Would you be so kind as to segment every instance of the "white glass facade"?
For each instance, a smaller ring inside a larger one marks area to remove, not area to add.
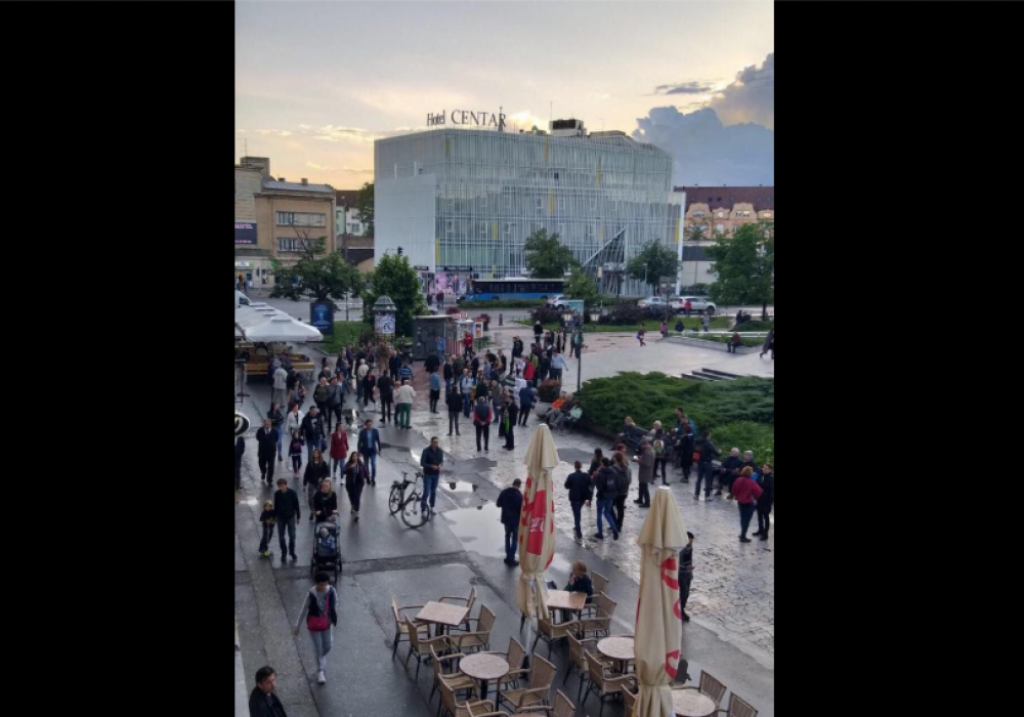
[[[635,255],[643,244],[654,239],[675,249],[678,238],[679,200],[671,190],[672,157],[666,152],[621,136],[585,136],[571,137],[460,129],[440,129],[376,141],[375,146],[376,258],[401,246],[413,265],[427,266],[435,273],[447,267],[469,268],[483,279],[526,275],[522,244],[531,233],[542,228],[557,235],[592,275],[603,265],[606,291],[615,269]],[[623,293],[644,293],[642,286],[629,282],[622,286]]]

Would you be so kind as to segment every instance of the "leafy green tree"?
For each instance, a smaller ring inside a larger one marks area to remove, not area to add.
[[[572,253],[570,249],[562,244],[557,233],[548,236],[546,229],[540,229],[529,236],[524,245],[526,264],[533,278],[562,278],[569,269],[578,266],[579,263]]]
[[[374,229],[375,210],[374,199],[374,183],[364,183],[363,187],[358,190],[356,201],[356,207],[359,219],[365,225],[364,236],[371,237],[375,236]]]
[[[312,238],[297,229],[302,250],[298,263],[290,265],[275,264],[275,285],[270,294],[272,298],[289,298],[295,300],[308,296],[318,301],[344,300],[351,296],[358,296],[363,287],[363,279],[357,268],[347,263],[341,255],[333,252],[325,254],[326,237]]]
[[[413,333],[413,317],[427,313],[427,308],[419,277],[415,269],[409,263],[407,256],[386,255],[381,258],[373,272],[368,276],[367,287],[362,293],[363,301],[363,322],[373,325],[374,319],[373,306],[379,297],[385,295],[389,296],[397,307],[396,316],[396,330],[398,334],[410,337]]]
[[[676,253],[664,245],[656,241],[651,241],[644,245],[639,254],[627,263],[626,273],[632,278],[646,283],[656,290],[663,278],[676,277],[678,270],[678,259]]]
[[[709,293],[713,301],[725,304],[760,304],[762,308],[762,320],[767,321],[767,306],[774,303],[774,221],[742,225],[730,238],[717,237],[717,243],[706,250],[708,256],[713,262],[709,271],[716,276],[716,282],[710,286]]]
[[[596,282],[577,268],[573,268],[571,277],[565,285],[565,293],[569,298],[584,301],[585,310],[591,310],[599,300],[600,294]]]

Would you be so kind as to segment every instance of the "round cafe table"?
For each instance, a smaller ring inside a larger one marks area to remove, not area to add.
[[[673,709],[678,717],[709,717],[716,713],[716,706],[713,700],[695,689],[672,689],[672,696]]]
[[[499,655],[491,653],[476,653],[460,659],[460,670],[465,674],[481,682],[481,700],[487,699],[488,683],[492,680],[497,680],[507,675],[510,670],[509,663]]]
[[[600,654],[617,662],[619,667],[618,673],[626,674],[626,663],[635,659],[635,652],[634,637],[617,636],[602,638],[597,644],[597,649]]]

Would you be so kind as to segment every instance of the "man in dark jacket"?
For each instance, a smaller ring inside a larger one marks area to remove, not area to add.
[[[523,501],[523,496],[520,490],[521,480],[517,478],[513,482],[512,487],[505,489],[499,494],[496,505],[501,511],[501,521],[505,529],[505,545],[506,555],[505,564],[511,567],[519,566],[519,562],[515,560],[517,548],[519,525]]]
[[[344,391],[337,375],[330,379],[328,405],[328,411],[325,416],[327,423],[327,431],[329,435],[332,430],[332,417],[339,425],[342,421],[342,416],[344,400]]]
[[[456,435],[460,435],[459,428],[459,416],[463,407],[463,398],[459,390],[458,382],[453,381],[446,398],[446,403],[448,408],[449,420],[449,436],[453,435],[453,430]]]
[[[454,368],[453,359],[449,358],[445,363],[443,367],[443,376],[445,383],[445,393],[447,394],[450,389],[451,383],[455,375]]]
[[[256,436],[258,444],[258,458],[261,475],[261,480],[266,480],[269,485],[273,485],[273,479],[278,437],[278,429],[272,428],[272,421],[268,418],[263,421],[263,427],[258,430]],[[240,455],[235,460],[240,470]]]
[[[770,523],[770,514],[774,500],[774,477],[772,473],[773,468],[771,463],[766,462],[763,466],[761,472],[756,481],[763,491],[757,503],[758,531],[753,534],[765,542],[768,538]]]
[[[712,460],[721,454],[711,441],[710,432],[705,430],[695,442],[693,451],[698,454],[698,473],[694,496],[695,500],[699,499],[702,481],[705,486],[705,501],[711,500],[712,476]]]
[[[486,398],[478,395],[477,402],[473,409],[473,421],[476,431],[477,452],[484,450],[486,453],[489,449],[489,444],[490,426],[493,421],[493,413]],[[478,384],[478,388],[483,384]]]
[[[235,454],[235,486],[236,490],[241,490],[241,469],[243,456],[245,449],[245,441],[243,436],[238,436],[236,439]]]
[[[291,555],[293,561],[297,561],[295,550],[296,522],[301,518],[299,499],[296,491],[288,487],[288,481],[282,478],[277,481],[278,490],[274,494],[274,510],[278,529],[282,564],[286,559],[287,555]],[[289,544],[286,550],[285,534],[287,529]]]
[[[276,683],[276,673],[273,668],[266,666],[259,669],[256,674],[256,686],[250,695],[249,702],[249,717],[287,717],[286,713],[280,700],[275,693]]]
[[[402,366],[402,360],[396,351],[392,351],[392,355],[389,359],[388,366],[392,380],[397,380],[399,376],[399,371]]]
[[[614,500],[617,530],[621,532],[623,528],[626,503],[628,496],[632,478],[632,473],[628,464],[623,465],[615,462],[613,467],[617,474],[617,494]]]
[[[368,471],[370,475],[370,485],[375,487],[375,483],[377,464],[377,456],[382,448],[378,429],[373,428],[373,424],[372,420],[365,420],[364,427],[359,433],[357,443],[357,449],[362,455]]]
[[[680,552],[679,561],[678,577],[680,588],[680,602],[681,620],[685,622],[691,621],[685,610],[689,595],[693,574],[693,550],[694,534],[687,531],[688,543]]]
[[[423,469],[424,481],[424,488],[421,508],[425,513],[428,503],[432,510],[435,506],[437,489],[441,467],[444,461],[443,451],[439,448],[439,437],[433,436],[429,447],[423,449],[420,464]]]
[[[302,434],[307,446],[307,462],[312,462],[313,451],[317,449],[323,451],[323,422],[316,406],[312,406],[302,422],[301,429]]]
[[[584,503],[590,504],[592,497],[590,476],[582,471],[582,464],[579,460],[574,463],[575,472],[569,475],[564,486],[569,492],[569,499],[574,517],[574,531],[577,538],[582,540],[581,522],[581,510]]]
[[[730,450],[730,455],[722,462],[719,474],[719,486],[715,494],[717,496],[722,494],[723,487],[727,490],[727,499],[733,499],[732,490],[732,484],[740,472],[744,464],[738,448],[735,447]]]
[[[382,419],[382,423],[386,423],[392,419],[392,409],[394,398],[394,384],[392,379],[387,373],[383,373],[378,379],[377,384],[381,406]]]
[[[328,403],[330,396],[330,389],[327,378],[322,377],[314,391],[313,395],[313,399],[318,409],[319,414],[321,418],[322,429],[323,427],[323,422],[330,420]],[[327,436],[327,433],[322,434]]]
[[[594,485],[598,502],[598,532],[593,536],[598,539],[603,539],[603,519],[607,519],[614,539],[618,540],[618,527],[613,511],[614,502],[618,492],[618,473],[612,466],[611,459],[603,458],[601,467],[594,480]]]

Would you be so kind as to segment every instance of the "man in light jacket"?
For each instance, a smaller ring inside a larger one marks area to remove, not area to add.
[[[415,391],[410,384],[410,380],[403,380],[402,385],[395,393],[396,413],[396,422],[399,428],[410,429],[411,413],[412,405],[416,395]]]
[[[645,438],[641,441],[641,452],[639,456],[634,456],[633,461],[639,464],[638,480],[639,488],[639,498],[633,502],[637,504],[642,508],[649,508],[651,503],[649,491],[649,484],[654,481],[654,471],[655,455],[649,439]]]

